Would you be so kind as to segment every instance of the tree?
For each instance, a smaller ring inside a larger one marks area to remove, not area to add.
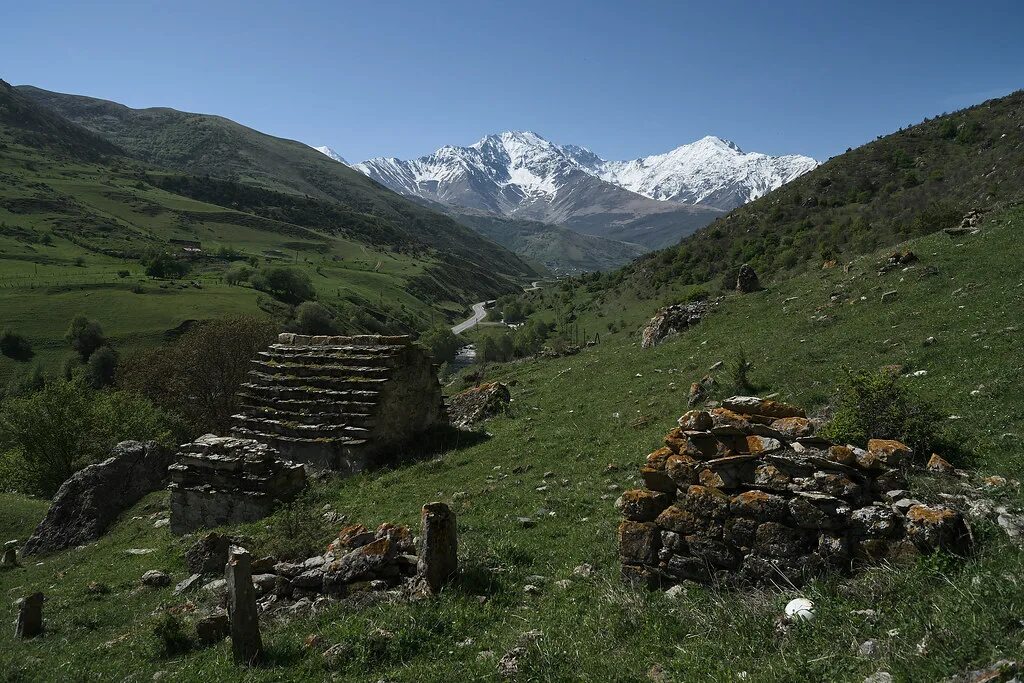
[[[26,337],[10,329],[5,329],[0,336],[0,353],[8,357],[18,361],[28,361],[33,357],[34,353],[30,343]]]
[[[333,311],[321,304],[313,301],[306,301],[296,307],[293,321],[289,329],[302,334],[315,335],[322,335],[337,334],[338,330]]]
[[[88,361],[85,376],[86,381],[92,388],[97,389],[113,385],[118,359],[117,353],[109,346],[102,346],[91,355]]]
[[[177,260],[170,255],[164,252],[161,252],[145,257],[142,262],[145,267],[145,271],[146,275],[156,278],[179,278],[187,274],[190,269],[190,265],[186,262]]]
[[[82,362],[86,362],[94,351],[107,343],[100,324],[93,320],[88,319],[85,315],[79,314],[71,322],[65,338],[79,356]]]
[[[251,360],[274,340],[279,329],[272,320],[254,316],[236,316],[206,322],[194,326],[173,343],[151,351],[139,353],[125,360],[118,368],[118,385],[142,394],[159,406],[185,417],[193,436],[208,432],[223,433],[230,427],[231,416],[238,412],[239,400],[236,394],[251,368]]]
[[[229,285],[238,285],[242,282],[249,280],[255,270],[246,263],[235,263],[226,271],[223,277],[225,283]]]
[[[270,266],[257,270],[251,277],[251,283],[254,288],[267,293],[287,303],[296,304],[316,298],[316,293],[309,275],[303,271],[285,266]]]
[[[429,349],[435,361],[439,363],[453,361],[458,350],[463,344],[462,340],[452,332],[448,326],[437,326],[421,334],[418,341]]]

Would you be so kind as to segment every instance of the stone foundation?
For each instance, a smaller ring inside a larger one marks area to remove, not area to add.
[[[210,434],[182,446],[175,463],[168,468],[171,478],[170,488],[171,531],[180,534],[198,529],[257,520],[269,515],[278,504],[292,500],[305,486],[305,473],[302,465],[278,460],[275,448],[251,440],[217,436]]]
[[[388,457],[391,451],[444,418],[441,390],[431,357],[425,350],[411,344],[409,336],[308,336],[286,333],[254,362],[250,382],[241,387],[242,412],[234,417],[233,435],[274,446],[282,458],[349,473],[361,471]]]
[[[799,408],[754,397],[733,397],[711,411],[689,411],[665,438],[665,446],[650,454],[641,470],[645,488],[625,492],[616,503],[624,518],[617,534],[625,579],[653,585],[671,585],[685,580],[721,584],[800,584],[827,571],[847,571],[857,562],[893,560],[939,549],[961,554],[970,548],[970,532],[959,512],[946,507],[925,505],[907,497],[903,473],[911,458],[911,450],[897,441],[872,440],[865,449],[832,444],[814,435],[817,427]]]

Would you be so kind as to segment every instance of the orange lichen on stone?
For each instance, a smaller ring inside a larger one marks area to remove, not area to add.
[[[857,460],[853,450],[846,446],[832,445],[828,450],[826,458],[831,461],[844,465],[853,466],[857,466]]]
[[[802,417],[787,417],[775,420],[772,424],[771,427],[785,436],[792,439],[812,436],[814,432],[814,425],[809,419]]]
[[[881,463],[891,467],[899,467],[906,463],[912,457],[912,450],[900,441],[884,439],[871,439],[868,443],[868,452],[874,455]]]

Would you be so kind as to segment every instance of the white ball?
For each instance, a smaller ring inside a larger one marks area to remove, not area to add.
[[[814,619],[814,603],[810,600],[806,598],[797,598],[790,601],[785,608],[785,614],[793,620],[798,620],[809,621]]]

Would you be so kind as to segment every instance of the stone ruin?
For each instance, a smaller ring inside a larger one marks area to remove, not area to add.
[[[280,460],[274,448],[253,440],[207,434],[191,443],[183,445],[175,463],[169,466],[170,485],[171,532],[181,534],[201,528],[253,521],[267,517],[279,503],[291,501],[306,486],[305,468],[300,464]]]
[[[250,380],[241,390],[242,412],[234,417],[233,436],[251,439],[274,447],[284,459],[349,473],[360,471],[444,418],[444,406],[436,371],[428,351],[413,345],[409,336],[308,336],[286,333],[255,361]]]
[[[855,563],[896,560],[939,549],[960,555],[969,551],[973,539],[961,513],[950,507],[924,504],[910,498],[903,475],[913,453],[899,441],[872,439],[866,449],[833,444],[816,435],[816,424],[795,406],[753,397],[732,397],[711,411],[691,410],[678,419],[679,427],[666,434],[664,446],[649,455],[641,473],[645,488],[626,491],[615,504],[624,517],[617,532],[624,579],[652,586],[668,586],[686,581],[720,585],[778,584],[799,585],[828,571],[849,571]]]
[[[242,409],[233,419],[232,437],[208,435],[181,447],[175,465],[171,466],[171,531],[178,533],[225,524],[252,521],[269,515],[278,504],[292,500],[305,486],[304,464],[349,474],[361,471],[392,457],[395,450],[444,418],[444,406],[436,371],[428,351],[413,345],[408,336],[308,336],[285,333],[254,361],[249,381],[239,391]]]

